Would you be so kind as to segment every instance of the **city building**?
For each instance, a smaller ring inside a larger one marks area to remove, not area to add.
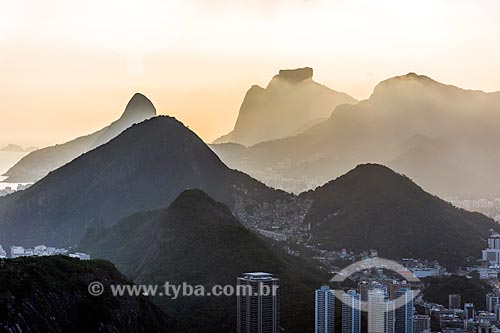
[[[461,295],[459,294],[453,294],[449,295],[449,304],[448,308],[451,309],[461,309]]]
[[[407,287],[407,281],[403,281],[393,280],[388,285],[388,291],[389,299],[392,300],[393,300],[397,298],[396,293],[399,289]]]
[[[414,276],[420,279],[423,278],[432,277],[436,277],[441,275],[441,271],[439,268],[435,267],[423,267],[421,268],[412,268],[408,269],[414,274]]]
[[[500,266],[500,234],[496,233],[493,233],[488,239],[488,248],[484,250],[482,250],[482,258],[483,260],[487,260],[491,266]]]
[[[239,292],[237,296],[237,333],[276,333],[280,332],[280,327],[279,280],[269,273],[258,272],[246,273],[241,277],[237,279],[237,287]]]
[[[11,246],[11,258],[14,258],[26,256],[43,256],[62,255],[66,255],[69,251],[63,248],[48,247],[44,245],[37,245],[33,249],[25,248],[21,246]],[[87,255],[89,260],[90,256]]]
[[[361,296],[361,300],[365,302],[368,300],[368,291],[370,288],[370,284],[366,281],[362,281],[358,283],[358,289]]]
[[[6,258],[7,257],[7,253],[6,252],[3,248],[1,244],[0,246],[0,259]]]
[[[415,315],[414,318],[414,333],[427,333],[431,332],[430,321],[430,316],[426,315]]]
[[[367,306],[368,312],[368,332],[373,333],[395,333],[395,303],[388,299],[387,292],[383,289],[370,289],[368,293],[368,302]]]
[[[500,319],[500,304],[496,304],[494,309],[494,313],[496,317],[497,321],[499,321]]]
[[[90,255],[85,253],[78,252],[76,253],[69,254],[69,257],[81,259],[79,260],[90,260]]]
[[[5,196],[9,194],[11,194],[17,191],[20,191],[28,188],[33,184],[18,184],[17,187],[17,189],[15,189],[10,186],[8,186],[2,189],[0,187],[0,197]]]
[[[500,234],[496,233],[492,233],[488,239],[488,247],[491,249],[500,249]]]
[[[492,325],[489,319],[480,316],[478,322],[477,333],[492,333]]]
[[[463,328],[468,332],[472,332],[476,330],[477,322],[475,320],[471,319],[469,320],[464,320],[463,323]]]
[[[361,295],[354,290],[350,290],[342,295],[342,333],[361,333]]]
[[[465,303],[464,306],[464,314],[465,320],[474,319],[475,315],[474,304],[472,303]]]
[[[11,258],[15,258],[23,256],[25,256],[25,251],[24,247],[18,246],[11,246]]]
[[[495,218],[495,221],[500,220],[500,216],[498,215],[500,211],[500,198],[496,198],[492,200],[487,199],[471,200],[450,200],[452,204],[456,206],[470,211],[479,212],[491,218]]]
[[[328,286],[323,286],[315,291],[315,333],[334,333],[335,329],[335,291]]]
[[[396,304],[396,314],[395,333],[413,333],[414,305],[414,292],[407,288],[402,288],[396,292],[397,299]]]
[[[490,321],[491,324],[494,325],[496,324],[496,315],[493,313],[486,312],[482,312],[478,314],[479,319],[487,320]]]
[[[39,245],[34,247],[33,251],[35,256],[49,256],[57,254],[61,253],[54,247],[48,247],[44,245]]]
[[[403,258],[400,262],[418,278],[422,278],[446,275],[446,268],[443,267],[436,261],[421,260],[409,258]]]
[[[498,294],[494,293],[488,293],[486,296],[486,310],[491,313],[494,313],[496,305],[499,304],[499,298]]]

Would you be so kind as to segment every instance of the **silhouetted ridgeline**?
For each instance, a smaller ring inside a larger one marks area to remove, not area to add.
[[[156,109],[148,98],[137,92],[128,103],[122,115],[119,119],[108,126],[92,134],[86,136],[80,137],[66,143],[40,149],[33,152],[28,155],[7,171],[4,175],[8,177],[6,181],[14,183],[33,182],[38,181],[52,171],[62,166],[88,151],[106,143],[133,124],[141,122],[146,119],[156,116]]]
[[[267,202],[273,202],[279,199],[286,200],[290,195],[270,188],[240,172],[227,168],[206,144],[195,134],[174,118],[160,116],[133,126],[109,142],[83,155],[55,171],[25,191],[15,193],[0,201],[0,245],[20,244],[31,246],[41,243],[67,247],[78,243],[88,228],[100,229],[112,225],[122,218],[136,212],[161,208],[173,201],[183,190],[191,188],[203,189],[212,196],[234,208],[237,203],[244,203],[242,214],[251,214],[254,206]]]
[[[260,271],[271,272],[280,279],[282,326],[289,332],[309,332],[314,325],[314,317],[310,309],[314,309],[314,289],[331,278],[314,266],[301,259],[287,254],[245,228],[235,218],[228,207],[214,200],[200,190],[186,190],[166,209],[135,214],[123,220],[106,231],[88,236],[81,244],[81,250],[90,252],[93,256],[111,260],[125,273],[138,283],[154,283],[163,284],[166,280],[173,284],[180,284],[185,281],[192,285],[202,285],[210,287],[214,285],[235,285],[236,279],[245,272]],[[233,332],[236,325],[236,297],[185,297],[175,300],[164,297],[157,298],[155,302],[193,331]]]
[[[261,143],[246,149],[236,146],[213,145],[212,147],[228,166],[239,169],[260,180],[273,186],[298,193],[304,190],[311,189],[339,176],[361,163],[378,163],[387,165],[410,177],[427,190],[442,197],[462,196],[467,198],[474,197],[500,196],[500,177],[496,166],[500,164],[500,151],[497,147],[497,130],[500,126],[500,93],[488,93],[463,89],[439,83],[425,76],[411,73],[389,79],[378,84],[370,98],[353,105],[339,105],[328,119],[312,127],[299,135]]]
[[[358,251],[377,248],[381,257],[398,259],[405,258],[423,258],[436,260],[448,267],[454,267],[465,264],[465,257],[477,257],[486,246],[486,240],[490,234],[489,229],[500,231],[499,225],[492,220],[483,215],[458,209],[438,198],[426,192],[406,177],[398,174],[384,166],[367,164],[359,166],[345,175],[314,190],[300,195],[313,200],[313,204],[305,219],[305,223],[311,223],[314,241],[334,249],[349,248]]]
[[[214,143],[224,143],[231,142],[250,146],[261,142],[285,137],[303,132],[315,124],[324,120],[329,117],[336,106],[347,103],[352,105],[358,101],[344,93],[337,92],[313,81],[313,68],[301,68],[292,70],[280,70],[278,75],[275,75],[266,88],[255,85],[248,90],[240,108],[238,118],[232,132],[217,139]]]
[[[0,331],[5,332],[103,332],[128,332],[132,333],[175,332],[183,331],[182,327],[144,297],[133,297],[129,296],[117,297],[111,296],[109,284],[131,284],[111,263],[101,260],[83,261],[61,256],[30,258],[0,259]],[[101,296],[91,296],[88,291],[88,284],[95,281],[102,282],[106,289]]]

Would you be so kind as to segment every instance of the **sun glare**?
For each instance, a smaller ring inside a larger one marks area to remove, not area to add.
[[[120,54],[128,58],[128,74],[143,74],[144,56],[161,50],[170,46],[178,36],[179,22],[182,7],[175,1],[167,1],[151,0],[147,1],[129,0],[121,1],[89,1],[83,4],[81,13],[77,16],[77,29],[75,37],[79,38],[85,43]]]

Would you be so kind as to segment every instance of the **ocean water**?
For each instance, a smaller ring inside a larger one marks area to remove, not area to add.
[[[2,175],[11,167],[15,164],[26,155],[28,154],[24,152],[20,153],[16,152],[0,152],[0,186],[0,190],[9,187],[16,189],[18,185],[18,183],[6,183],[2,181],[7,177],[5,177],[1,176]]]

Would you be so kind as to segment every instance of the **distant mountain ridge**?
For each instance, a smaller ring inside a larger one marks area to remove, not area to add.
[[[16,152],[20,153],[25,152],[31,152],[36,150],[39,148],[33,147],[29,147],[25,149],[22,147],[18,145],[12,144],[10,144],[0,149],[0,152]]]
[[[487,248],[486,240],[490,234],[490,230],[500,231],[500,225],[483,215],[462,210],[426,192],[408,178],[380,165],[368,164],[358,166],[346,174],[314,190],[300,195],[314,201],[305,219],[304,223],[311,223],[311,234],[313,242],[322,244],[326,248],[336,249],[349,248],[358,252],[376,248],[381,257],[393,259],[412,258],[422,258],[439,261],[443,266],[455,268],[465,264],[465,259],[469,257],[479,258],[482,249]]]
[[[147,284],[163,284],[166,280],[175,285],[185,282],[191,285],[201,285],[209,287],[216,285],[235,285],[237,277],[246,272],[264,271],[272,273],[280,279],[281,315],[281,324],[287,332],[308,332],[313,325],[314,315],[304,309],[312,309],[314,304],[313,290],[331,277],[309,263],[299,258],[290,256],[247,229],[234,217],[227,206],[210,198],[207,194],[199,190],[185,190],[165,209],[138,213],[124,219],[109,229],[87,236],[81,244],[81,250],[87,251],[96,257],[110,260],[135,281]],[[192,332],[233,332],[236,325],[236,307],[235,296],[222,297],[184,297],[173,301],[164,297],[156,298],[155,302],[172,316],[176,318]]]
[[[278,75],[274,76],[266,88],[255,85],[248,90],[240,108],[238,118],[232,132],[214,141],[214,143],[225,143],[230,142],[250,146],[265,141],[281,138],[303,132],[312,126],[319,119],[328,117],[339,104],[353,104],[358,101],[344,93],[339,93],[313,81],[313,69],[307,67],[291,70],[280,70]]]
[[[185,189],[198,188],[205,190],[216,199],[226,203],[233,209],[238,208],[243,216],[251,215],[254,206],[291,197],[287,193],[269,188],[243,173],[227,168],[199,137],[174,118],[159,116],[134,125],[109,142],[81,156],[51,173],[28,189],[8,196],[0,200],[0,244],[6,245],[13,244],[35,245],[41,243],[63,246],[75,246],[89,228],[104,228],[135,212],[160,208],[171,202]]]
[[[202,140],[174,118],[162,116],[154,118],[133,126],[109,142],[87,153],[49,175],[28,189],[0,199],[0,244],[7,246],[18,244],[26,246],[45,244],[60,246],[76,246],[89,231],[99,233],[134,213],[160,209],[175,200],[184,190],[198,188],[227,205],[242,223],[253,229],[294,220],[298,229],[302,225],[311,225],[310,240],[332,248],[347,247],[359,251],[375,248],[383,256],[398,260],[402,256],[435,259],[448,266],[459,265],[466,256],[478,256],[491,229],[498,229],[498,225],[484,216],[459,210],[424,191],[408,179],[383,166],[377,165],[360,166],[343,176],[299,197],[267,187],[243,173],[227,168]],[[298,208],[299,201],[312,203]],[[417,138],[409,142],[419,142],[426,139]]]
[[[299,197],[270,188],[240,172],[227,168],[202,140],[174,118],[161,116],[133,126],[108,143],[87,153],[49,175],[28,189],[0,199],[0,244],[7,246],[18,244],[29,246],[44,244],[60,246],[76,246],[89,231],[99,233],[133,213],[160,209],[172,202],[183,190],[198,188],[227,205],[243,224],[252,229],[275,225],[288,228],[287,221],[295,221],[294,229],[309,224],[313,227],[310,232],[311,240],[333,248],[346,247],[359,251],[375,248],[384,256],[398,260],[402,256],[436,259],[448,266],[457,265],[467,256],[478,256],[491,229],[497,229],[498,225],[484,216],[459,210],[424,191],[408,179],[381,165],[361,166],[313,191],[302,193]],[[331,218],[344,211],[340,219]]]
[[[467,90],[437,82],[426,76],[409,73],[402,76],[393,77],[378,84],[370,98],[353,105],[339,105],[328,119],[295,136],[264,142],[248,148],[219,145],[210,146],[227,165],[245,172],[269,185],[297,193],[320,185],[346,172],[361,163],[377,163],[389,165],[397,171],[408,175],[427,190],[442,197],[460,196],[465,197],[500,196],[500,176],[494,167],[500,163],[500,151],[496,146],[497,130],[500,126],[500,93],[486,93],[481,91]],[[414,137],[420,137],[404,150],[404,144]]]
[[[82,154],[95,148],[107,142],[129,127],[133,124],[141,122],[152,117],[156,116],[156,109],[148,98],[137,92],[128,103],[122,115],[119,119],[108,126],[92,134],[86,136],[80,137],[66,143],[36,150],[26,156],[3,175],[8,177],[5,181],[14,183],[17,182],[25,182],[29,183],[38,181],[52,171],[64,165]]]
[[[437,259],[448,265],[457,265],[464,255],[472,256],[483,247],[489,229],[498,227],[482,215],[463,212],[426,193],[412,182],[381,166],[361,167],[313,191],[297,196],[270,188],[241,172],[229,169],[199,137],[174,118],[161,116],[134,125],[113,139],[56,170],[28,189],[0,199],[0,244],[5,246],[16,245],[31,246],[41,244],[60,246],[76,246],[88,232],[105,230],[134,213],[160,209],[171,203],[186,189],[201,189],[215,199],[227,205],[235,216],[248,228],[291,231],[290,236],[305,240],[310,239],[333,247],[342,243],[344,239],[353,239],[351,246],[357,250],[377,248],[381,254],[395,258],[402,253],[429,258],[436,253],[430,245],[420,252],[415,244],[408,248],[392,239],[386,242],[387,235],[393,233],[396,238],[414,240],[421,221],[430,231],[437,227],[438,233],[428,235],[425,229],[422,234],[431,237],[445,233],[444,220],[454,232],[435,240],[439,251],[449,255]],[[335,160],[322,156],[309,161],[303,167],[319,166],[340,172],[339,163],[344,167],[356,161],[357,154],[370,153],[373,148],[365,146],[366,140],[376,131],[372,128],[360,141],[350,142],[353,156]],[[430,138],[423,135],[414,135],[395,144],[392,151],[403,152],[425,145],[434,147],[430,154],[448,149],[449,142]],[[358,243],[356,231],[365,230],[364,236],[375,227],[380,227],[381,233],[363,243]],[[334,224],[322,223],[338,212],[335,208],[348,210],[349,215]],[[328,238],[343,233],[334,228],[339,225],[349,230],[343,238],[331,243]],[[470,230],[470,245],[458,247],[458,243],[464,242],[464,228]],[[298,140],[295,147],[287,152],[289,157],[299,154],[303,147]],[[330,134],[328,123],[319,124],[317,133]],[[250,151],[246,147],[235,144],[225,144],[231,150]],[[340,149],[347,141],[328,142],[334,149]],[[401,231],[396,229],[394,223],[405,219]],[[253,146],[252,150],[266,148],[269,142]],[[413,215],[408,216],[394,207],[403,207]],[[350,135],[349,126],[343,126],[337,131],[344,130]],[[340,112],[340,116],[352,117],[350,112]],[[371,218],[378,222],[373,225],[365,224]],[[372,124],[381,124],[368,119],[373,116],[362,118]],[[341,109],[360,107],[344,105]],[[306,226],[313,226],[309,236]],[[289,141],[276,139],[276,144]],[[351,222],[356,228],[349,228]],[[292,234],[294,230],[301,234]]]

